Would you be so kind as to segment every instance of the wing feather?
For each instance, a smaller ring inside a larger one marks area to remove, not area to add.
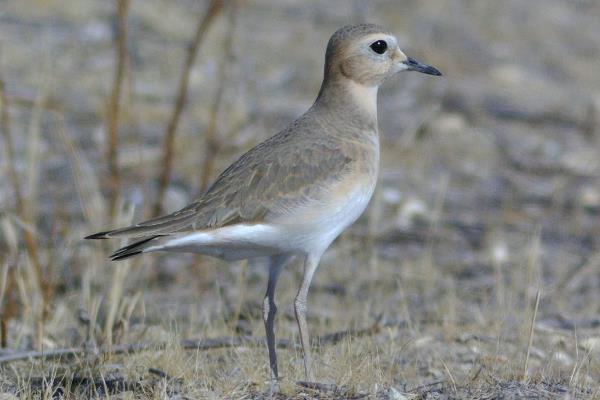
[[[142,237],[173,234],[177,232],[210,229],[238,223],[259,223],[291,212],[294,208],[320,196],[326,188],[346,172],[350,170],[356,154],[349,153],[348,146],[340,146],[339,138],[316,135],[311,127],[296,122],[285,130],[253,148],[228,167],[205,193],[191,204],[176,212],[127,227],[94,235],[89,238],[128,237]]]

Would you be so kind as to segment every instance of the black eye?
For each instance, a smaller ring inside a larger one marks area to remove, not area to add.
[[[378,54],[382,54],[386,52],[387,48],[387,43],[383,40],[378,40],[376,41],[370,45],[370,47],[374,52]]]

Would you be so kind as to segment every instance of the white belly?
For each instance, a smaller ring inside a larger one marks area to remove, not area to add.
[[[358,185],[349,194],[333,196],[326,201],[321,200],[307,205],[287,216],[268,223],[233,225],[211,230],[168,236],[154,246],[149,247],[144,251],[178,251],[205,254],[229,260],[242,259],[284,253],[323,253],[343,230],[359,218],[367,206],[374,189],[374,184]]]
[[[291,227],[289,235],[292,240],[302,251],[309,252],[317,251],[323,252],[341,233],[345,229],[357,220],[367,207],[374,190],[374,185],[359,187],[346,196],[328,202],[315,205],[312,210],[306,212],[303,216],[299,217]]]

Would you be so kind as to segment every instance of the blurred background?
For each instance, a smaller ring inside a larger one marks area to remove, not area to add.
[[[183,207],[243,152],[285,127],[312,104],[320,87],[326,42],[335,30],[348,23],[375,22],[395,33],[406,54],[442,70],[441,79],[403,72],[380,88],[378,109],[383,161],[378,188],[366,214],[337,240],[325,256],[314,281],[309,302],[309,324],[314,335],[374,326],[376,332],[318,349],[317,376],[357,392],[390,397],[393,393],[465,397],[519,390],[592,396],[599,390],[600,296],[599,216],[600,212],[600,2],[593,0],[472,1],[468,0],[383,0],[63,1],[5,0],[0,3],[0,106],[0,388],[7,393],[27,393],[44,388],[33,377],[107,373],[120,376],[146,376],[139,366],[158,368],[179,379],[178,390],[199,397],[238,397],[263,391],[269,368],[264,347],[186,353],[176,343],[181,339],[264,334],[259,310],[267,279],[261,260],[233,264],[191,255],[150,255],[113,265],[106,258],[118,241],[87,242],[83,236]],[[170,343],[170,350],[93,359],[78,357],[68,362],[1,362],[1,357],[25,351],[81,347],[97,349],[140,342]],[[278,290],[278,337],[298,340],[291,306],[301,272],[296,264],[287,269]],[[289,382],[301,378],[301,353],[290,349],[279,354]]]

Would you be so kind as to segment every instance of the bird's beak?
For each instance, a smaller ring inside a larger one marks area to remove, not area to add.
[[[412,58],[408,57],[403,63],[407,66],[407,70],[420,72],[426,74],[438,76],[442,76],[442,74],[439,70],[432,66],[425,64],[419,62]]]

